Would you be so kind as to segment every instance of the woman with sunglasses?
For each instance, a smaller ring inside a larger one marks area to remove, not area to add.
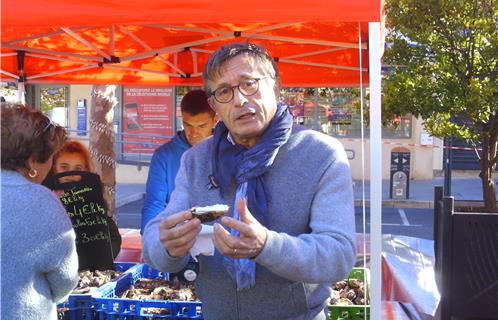
[[[75,235],[70,221],[59,199],[48,189],[40,185],[51,168],[54,153],[63,145],[66,135],[65,129],[55,124],[39,111],[31,111],[23,106],[2,104],[1,117],[1,268],[2,275],[1,298],[2,319],[57,319],[56,303],[65,300],[78,282],[78,261],[75,245]]]

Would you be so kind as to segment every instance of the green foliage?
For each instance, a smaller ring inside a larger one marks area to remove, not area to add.
[[[385,51],[384,62],[395,67],[395,71],[385,78],[383,85],[383,110],[385,120],[397,115],[410,113],[423,119],[426,130],[436,137],[454,137],[472,141],[475,146],[482,148],[480,160],[481,169],[480,176],[483,181],[483,196],[486,208],[490,212],[498,212],[493,174],[497,162],[498,120],[497,110],[498,106],[498,0],[387,0],[386,4],[388,36],[386,40],[391,46]]]
[[[496,140],[488,135],[496,135],[498,123],[496,116],[498,104],[498,85],[497,81],[498,67],[498,39],[497,32],[498,0],[448,0],[444,1],[426,0],[387,0],[386,8],[389,33],[386,40],[391,45],[385,52],[384,60],[386,64],[395,66],[395,71],[384,79],[383,88],[383,111],[385,119],[391,119],[395,116],[409,113],[422,117],[427,131],[438,137],[452,136],[465,139],[471,139],[478,143],[487,137]]]
[[[52,109],[56,107],[64,107],[66,99],[66,92],[64,87],[42,87],[40,90],[40,107],[41,111],[45,113]]]

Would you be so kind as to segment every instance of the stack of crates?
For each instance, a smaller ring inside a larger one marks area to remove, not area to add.
[[[369,304],[365,305],[328,305],[329,313],[329,320],[370,320],[370,305]],[[354,279],[361,280],[364,284],[366,301],[370,300],[369,292],[370,282],[370,276],[369,269],[365,268],[353,268],[348,277],[347,281]]]
[[[203,319],[202,314],[202,305],[200,301],[192,302],[161,300],[143,300],[123,298],[118,298],[122,293],[143,278],[150,279],[160,279],[169,280],[169,274],[158,271],[145,264],[138,264],[132,268],[122,277],[117,281],[108,283],[95,291],[92,296],[93,298],[95,311],[99,320],[133,320],[160,319]],[[153,308],[164,311],[165,314],[154,314],[148,313],[148,308]]]
[[[65,302],[58,304],[57,308],[62,311],[58,312],[58,320],[93,320],[95,319],[94,315],[92,293],[86,293],[84,294],[71,294]],[[121,272],[125,272],[132,267],[136,265],[136,263],[128,262],[122,262],[120,263],[114,263],[115,271]]]

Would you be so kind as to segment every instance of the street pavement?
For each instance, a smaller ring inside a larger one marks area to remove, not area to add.
[[[396,208],[384,207],[382,210],[382,234],[392,234],[408,236],[431,240],[433,239],[433,209],[427,208],[423,209],[413,208]],[[141,212],[143,204],[143,200],[138,200],[117,208],[117,223],[120,228],[125,228],[136,229],[140,228]],[[356,233],[370,233],[370,212],[369,208],[355,207]]]
[[[391,199],[389,196],[390,181],[386,180],[382,181],[382,202],[384,207],[403,208],[433,208],[434,186],[444,186],[444,179],[439,177],[431,180],[409,180],[409,195],[408,199]],[[453,177],[451,185],[451,193],[455,200],[463,200],[482,201],[482,187],[480,178],[476,177],[474,178],[464,177]],[[145,184],[133,183],[117,183],[116,206],[118,208],[141,199],[145,196]],[[354,181],[355,206],[362,206],[364,200],[367,207],[369,206],[370,192],[370,185],[369,181]],[[365,187],[365,192],[363,192],[363,184]]]

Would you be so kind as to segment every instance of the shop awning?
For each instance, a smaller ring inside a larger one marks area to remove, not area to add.
[[[212,51],[224,43],[249,40],[265,46],[277,60],[284,86],[300,87],[333,86],[337,87],[358,86],[360,82],[360,70],[364,85],[368,82],[368,22],[381,22],[383,15],[383,1],[311,0],[279,1],[254,0],[232,1],[210,0],[166,1],[106,0],[102,1],[64,0],[41,1],[31,0],[3,0],[2,5],[2,44],[0,73],[2,81],[24,80],[28,83],[183,85],[200,85],[203,66]]]

